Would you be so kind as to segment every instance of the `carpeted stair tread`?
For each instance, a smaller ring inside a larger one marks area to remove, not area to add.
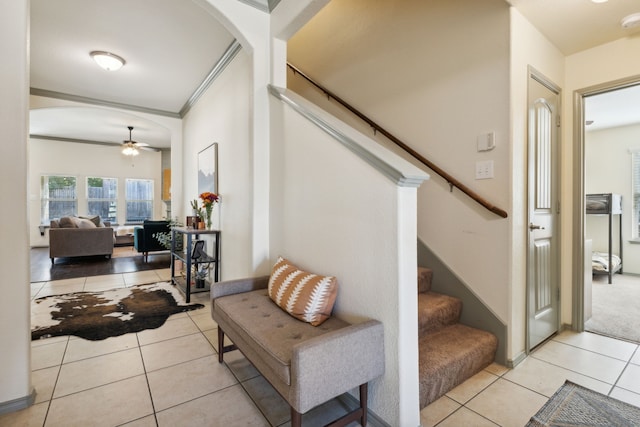
[[[431,286],[433,273],[431,269],[423,267],[418,267],[417,277],[418,281],[418,292],[423,293],[427,292],[431,290]]]
[[[462,301],[457,298],[433,292],[418,293],[418,326],[420,336],[436,331],[442,328],[459,322],[462,309]]]
[[[419,342],[420,408],[423,408],[486,367],[493,362],[497,347],[497,339],[493,334],[463,325],[456,324],[427,335],[421,336]]]

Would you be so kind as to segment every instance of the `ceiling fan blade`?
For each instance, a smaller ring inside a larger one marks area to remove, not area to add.
[[[159,152],[160,151],[159,149],[152,147],[148,144],[143,142],[139,142],[132,140],[132,136],[131,136],[133,128],[132,126],[128,126],[129,132],[129,138],[128,140],[124,140],[122,144],[122,147],[127,147],[136,149]]]
[[[149,146],[147,145],[149,144],[145,144],[145,146],[137,146],[137,148],[141,150],[157,152],[161,151],[160,149]]]

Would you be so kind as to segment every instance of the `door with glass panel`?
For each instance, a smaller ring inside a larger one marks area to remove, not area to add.
[[[558,225],[559,205],[558,182],[558,141],[560,118],[559,113],[560,97],[558,88],[536,73],[531,71],[529,78],[528,101],[528,220],[527,228],[528,238],[527,267],[527,350],[530,350],[558,331],[559,323],[559,275],[558,260],[559,254]]]

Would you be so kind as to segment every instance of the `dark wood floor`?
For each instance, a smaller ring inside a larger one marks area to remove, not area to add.
[[[132,257],[114,258],[108,259],[104,256],[67,258],[55,258],[55,265],[51,264],[48,248],[44,248],[32,248],[30,252],[31,282],[37,282],[75,278],[79,277],[132,272],[166,268],[170,267],[170,256],[169,252],[150,253],[146,263],[141,254]]]

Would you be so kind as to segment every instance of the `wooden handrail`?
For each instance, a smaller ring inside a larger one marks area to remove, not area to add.
[[[380,133],[443,178],[449,184],[451,188],[455,187],[491,212],[503,218],[507,218],[508,213],[489,202],[429,160],[424,157],[385,129],[335,94],[318,83],[292,64],[287,61],[287,66],[296,74],[298,74],[329,97],[332,98],[352,113],[372,127],[374,131]]]

